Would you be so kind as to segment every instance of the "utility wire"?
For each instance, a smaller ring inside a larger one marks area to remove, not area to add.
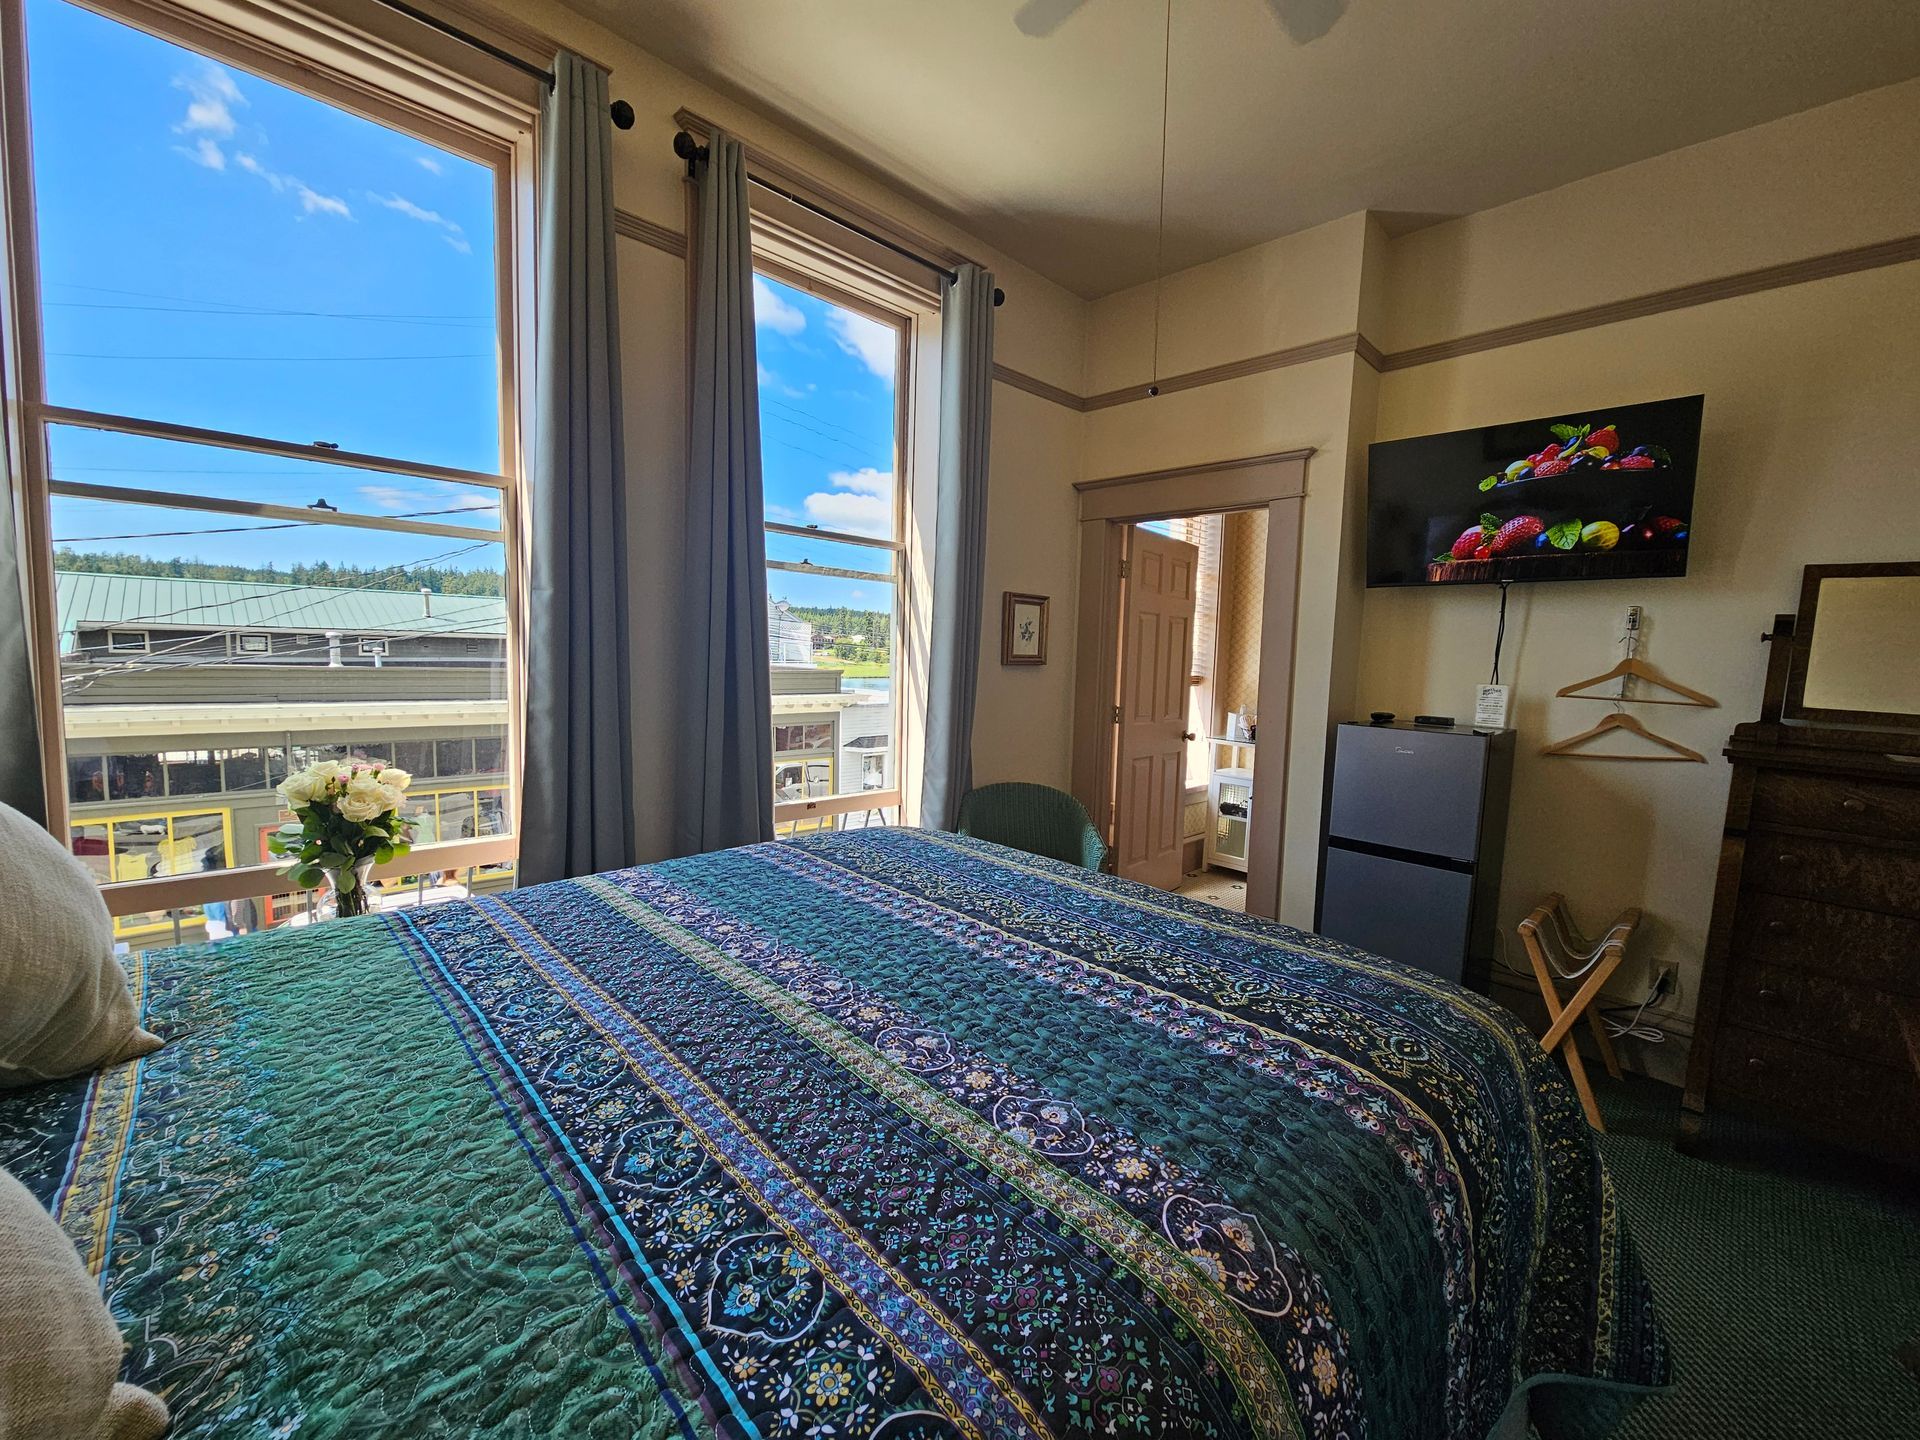
[[[311,520],[283,521],[261,524],[156,532],[132,532],[124,534],[55,538],[52,543],[61,545],[109,541],[190,537],[194,536],[279,530],[337,523],[325,517],[328,512],[316,512],[318,518]],[[464,506],[412,512],[403,512],[372,518],[391,519],[423,518],[451,514],[478,514],[488,510],[498,510],[498,505],[486,506]]]
[[[93,360],[150,362],[157,361],[173,362],[350,363],[401,362],[488,359],[494,358],[482,352],[405,355],[356,355],[334,356],[263,355],[114,354],[94,352],[50,352],[48,358],[75,358]]]
[[[99,294],[109,294],[141,299],[172,302],[188,307],[220,307],[214,313],[256,314],[271,316],[310,316],[328,318],[356,318],[455,321],[492,321],[495,317],[490,314],[466,315],[435,314],[411,312],[355,312],[290,309],[239,302],[212,300],[66,282],[46,282],[46,288],[72,289]],[[61,304],[77,304],[82,302],[50,302]]]

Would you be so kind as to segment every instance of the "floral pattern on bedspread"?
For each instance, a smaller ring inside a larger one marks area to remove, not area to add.
[[[128,1375],[167,1394],[179,1435],[406,1434],[827,1436],[874,1440],[967,1436],[1484,1437],[1530,1380],[1594,1381],[1601,1401],[1665,1382],[1668,1362],[1647,1291],[1577,1104],[1537,1044],[1492,1002],[1319,938],[950,835],[879,829],[726,852],[469,902],[156,955],[138,976],[146,1018],[170,1043],[137,1063],[0,1102],[0,1158],[49,1201],[94,1268],[132,1343]]]

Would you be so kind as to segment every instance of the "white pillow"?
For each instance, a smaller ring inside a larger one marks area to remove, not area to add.
[[[0,1440],[149,1440],[162,1434],[169,1423],[167,1407],[157,1396],[119,1380],[123,1349],[122,1335],[71,1241],[20,1182],[0,1168]]]
[[[91,872],[40,825],[0,802],[0,1089],[78,1073],[149,1053],[163,1042],[140,1028],[125,973],[114,956],[111,920]]]

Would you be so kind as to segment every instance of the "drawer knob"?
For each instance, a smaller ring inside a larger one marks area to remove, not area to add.
[[[1763,1072],[1766,1068],[1766,1062],[1761,1058],[1756,1056],[1749,1058],[1747,1063],[1750,1070],[1756,1072]]]
[[[1792,926],[1787,922],[1780,919],[1774,919],[1767,922],[1765,928],[1770,934],[1785,934],[1791,932]]]
[[[1776,858],[1779,864],[1785,866],[1790,866],[1798,863],[1798,856],[1791,852],[1780,852]]]
[[[1772,1003],[1780,999],[1777,991],[1771,988],[1761,988],[1758,992],[1758,998],[1763,1002]]]
[[[1862,813],[1868,808],[1865,801],[1857,797],[1847,797],[1842,800],[1841,805],[1842,809],[1852,813]]]

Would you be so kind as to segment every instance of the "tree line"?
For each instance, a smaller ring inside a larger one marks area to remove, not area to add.
[[[324,560],[311,563],[297,562],[287,567],[219,564],[181,558],[159,559],[124,553],[81,552],[64,547],[55,550],[53,567],[58,571],[128,576],[299,585],[361,589],[416,590],[423,586],[434,593],[469,596],[504,596],[504,574],[491,570],[463,570],[440,566],[402,565],[382,568],[335,564]]]

